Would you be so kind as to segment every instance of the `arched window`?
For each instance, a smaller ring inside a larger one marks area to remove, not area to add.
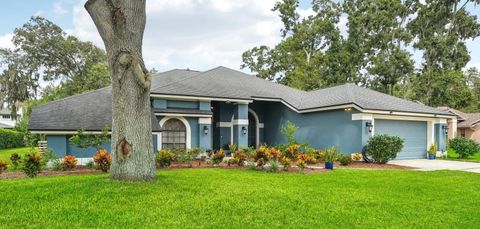
[[[183,122],[178,119],[174,118],[168,120],[163,124],[162,133],[162,148],[177,149],[186,149],[186,127],[183,123]]]

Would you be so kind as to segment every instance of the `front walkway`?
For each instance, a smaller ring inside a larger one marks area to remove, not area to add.
[[[417,170],[425,171],[444,170],[453,170],[464,171],[469,172],[480,173],[480,163],[470,162],[457,161],[443,160],[438,160],[416,159],[412,159],[408,160],[393,160],[388,163],[397,165],[406,166],[417,168]]]

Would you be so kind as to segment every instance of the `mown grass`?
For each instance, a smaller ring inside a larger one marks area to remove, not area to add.
[[[475,217],[480,210],[480,174],[448,171],[424,172],[417,171],[359,170],[346,169],[315,175],[287,174],[271,174],[262,172],[215,169],[183,169],[158,172],[158,180],[151,182],[126,182],[111,180],[105,175],[84,175],[60,177],[41,177],[33,179],[9,180],[0,180],[0,224],[6,228],[138,228],[190,228],[194,227],[217,228],[270,228],[274,227],[289,228],[367,228],[378,227],[411,228],[425,227],[432,228],[472,228],[480,226],[480,217]]]
[[[475,162],[480,162],[480,152],[478,152],[472,156],[471,156],[467,158],[459,158],[459,155],[453,150],[448,150],[447,155],[447,159],[450,160],[466,161]]]
[[[13,153],[17,153],[23,158],[25,154],[31,151],[32,149],[31,147],[23,147],[21,148],[2,149],[0,151],[0,160],[6,161],[10,164],[11,164],[10,157]],[[37,150],[37,148],[33,149],[35,150]]]

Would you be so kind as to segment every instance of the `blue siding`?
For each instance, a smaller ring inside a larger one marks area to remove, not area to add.
[[[59,157],[63,157],[67,155],[67,140],[68,142],[67,136],[63,135],[49,135],[51,136],[46,136],[47,144],[48,149],[52,151]]]
[[[90,158],[94,156],[97,151],[97,149],[93,147],[89,147],[85,149],[82,149],[77,147],[69,142],[68,143],[68,154],[71,155],[72,155],[78,158]],[[111,150],[111,143],[109,140],[107,143],[103,144],[100,148],[106,149],[110,154]]]
[[[167,108],[167,104],[166,100],[162,99],[154,99],[153,102],[153,108],[156,108],[163,109]]]
[[[201,110],[210,111],[211,109],[211,105],[210,101],[200,101],[199,104],[199,109]]]
[[[78,158],[90,158],[94,156],[98,149],[91,147],[84,149],[76,147],[76,146],[67,140],[72,136],[68,135],[48,135],[46,136],[48,148],[54,152],[57,156],[61,158],[67,155],[72,155]],[[109,152],[111,152],[111,143],[112,142],[108,141],[100,147],[105,149]],[[154,151],[156,151],[157,139],[157,135],[152,135],[153,144],[152,144]]]
[[[268,117],[265,120],[265,139],[268,144],[274,145],[286,142],[280,131],[282,126],[289,120],[300,128],[296,134],[297,141],[303,143],[307,143],[316,148],[321,149],[333,146],[338,146],[339,150],[344,153],[352,153],[361,151],[362,147],[362,121],[352,121],[352,114],[359,112],[355,110],[350,111],[338,110],[302,114],[298,114],[282,104],[278,103],[272,103],[266,108]]]
[[[211,143],[212,143],[211,139],[212,133],[212,129],[211,125],[207,124],[199,124],[198,133],[199,138],[199,142],[198,147],[205,151],[207,150],[211,150],[212,148]],[[208,128],[208,132],[205,136],[204,129],[206,127]]]
[[[190,109],[199,109],[199,103],[194,101],[185,101],[171,100],[167,100],[167,108],[173,108]]]
[[[391,120],[382,120],[376,119],[374,125],[376,135],[381,134],[386,134],[401,137],[404,141],[404,147],[402,151],[398,154],[396,159],[403,159],[424,158],[426,157],[427,145],[427,122],[423,121],[413,121]]]

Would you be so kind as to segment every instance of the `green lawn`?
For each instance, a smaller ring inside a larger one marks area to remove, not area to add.
[[[448,154],[447,152],[448,158],[446,159],[453,160],[467,161],[476,162],[480,162],[480,152],[479,152],[472,156],[468,158],[461,159],[459,158],[457,153],[456,152],[452,150],[448,150]]]
[[[480,226],[480,217],[475,217],[480,210],[480,174],[448,171],[424,172],[417,171],[365,170],[340,169],[333,172],[314,175],[288,174],[272,174],[260,172],[217,169],[185,169],[158,172],[158,180],[151,182],[121,182],[108,179],[106,175],[85,175],[0,181],[0,222],[2,227],[13,228],[94,228],[98,227],[109,228],[193,228],[277,228],[353,228],[391,227],[396,228],[474,228]]]
[[[21,148],[3,149],[0,150],[0,160],[2,160],[6,161],[10,164],[11,163],[10,158],[11,154],[16,153],[18,153],[23,159],[23,157],[26,153],[30,152],[31,148],[29,147],[25,147]]]

